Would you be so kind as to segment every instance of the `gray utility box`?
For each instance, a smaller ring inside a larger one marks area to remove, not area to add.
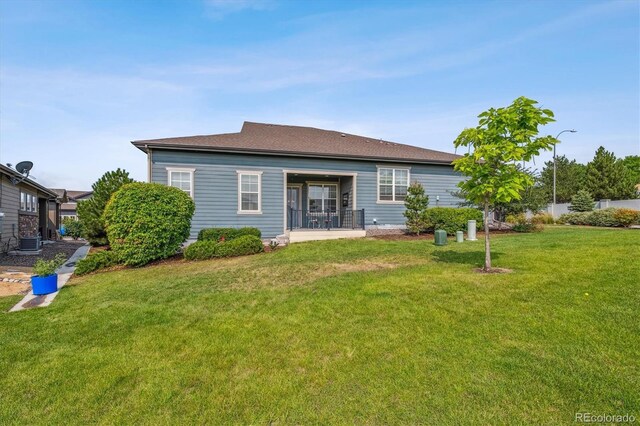
[[[447,236],[446,231],[442,230],[436,230],[435,233],[435,245],[438,246],[443,246],[447,244]]]
[[[41,240],[40,235],[36,237],[25,237],[20,239],[19,244],[19,250],[24,251],[36,251],[40,249],[41,244]]]

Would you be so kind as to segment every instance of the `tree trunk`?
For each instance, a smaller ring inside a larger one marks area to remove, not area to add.
[[[484,219],[485,245],[485,260],[484,271],[489,272],[491,269],[491,256],[490,249],[489,226],[489,205],[488,201],[485,201],[484,206]]]

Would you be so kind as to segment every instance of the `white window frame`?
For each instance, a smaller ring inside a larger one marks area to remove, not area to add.
[[[407,189],[410,185],[411,179],[411,167],[387,166],[377,165],[377,178],[376,182],[377,192],[377,204],[404,204],[404,200],[396,200],[396,196],[395,192],[396,188],[395,178],[396,170],[405,170],[407,173]],[[392,169],[392,200],[380,200],[380,173],[381,169]]]
[[[236,170],[237,176],[237,192],[238,190],[237,197],[238,202],[237,205],[237,214],[248,215],[252,214],[257,215],[262,214],[262,171]],[[242,210],[242,192],[241,188],[242,178],[245,175],[253,175],[258,177],[258,210]]]
[[[185,168],[171,167],[167,167],[167,185],[171,187],[172,177],[172,173],[180,172],[189,173],[190,179],[190,191],[188,192],[192,199],[194,196],[194,178],[195,168]],[[186,193],[187,191],[182,190]]]
[[[32,193],[27,191],[21,190],[19,192],[19,209],[21,212],[36,213],[38,212],[38,197]]]
[[[336,204],[336,212],[339,212],[341,208],[340,203],[341,199],[340,194],[340,187],[339,182],[321,181],[306,181],[307,187],[307,212],[311,212],[310,209],[310,201],[311,197],[309,195],[309,188],[312,186],[319,186],[323,187],[328,186],[335,186],[336,198],[335,197]],[[323,198],[323,205],[321,211],[322,213],[326,210],[324,207],[324,203],[327,199]]]

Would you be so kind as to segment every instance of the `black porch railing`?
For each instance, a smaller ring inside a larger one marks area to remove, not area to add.
[[[301,229],[364,229],[365,221],[365,214],[364,209],[353,210],[349,209],[315,211],[299,210],[288,208],[287,223],[288,230]]]

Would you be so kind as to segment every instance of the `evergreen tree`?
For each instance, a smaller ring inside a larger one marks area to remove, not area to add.
[[[94,246],[106,245],[109,243],[102,216],[107,203],[113,194],[124,185],[135,181],[129,177],[129,173],[118,168],[116,171],[111,171],[106,173],[92,185],[93,193],[92,197],[87,200],[79,202],[77,207],[77,211],[79,219],[82,224],[83,236]]]
[[[584,190],[580,190],[572,197],[570,207],[569,205],[569,210],[573,212],[584,212],[593,211],[595,203],[592,197],[588,191]]]
[[[627,156],[621,161],[627,170],[628,173],[631,177],[633,184],[640,184],[640,156],[636,155],[634,156]]]
[[[426,213],[428,207],[429,199],[425,192],[424,187],[418,182],[412,182],[408,189],[405,201],[405,205],[406,209],[403,215],[407,218],[406,223],[407,229],[412,233],[419,234],[429,226]]]
[[[580,189],[584,189],[586,174],[586,166],[573,160],[570,161],[566,156],[556,156],[556,197],[557,203],[565,203],[570,202],[572,196],[577,193]],[[540,183],[549,203],[553,202],[553,160],[545,163],[540,176]]]
[[[636,198],[636,193],[631,175],[629,174],[622,161],[616,158],[614,154],[605,150],[604,147],[599,147],[592,161],[587,164],[585,189],[596,199],[621,199]]]

